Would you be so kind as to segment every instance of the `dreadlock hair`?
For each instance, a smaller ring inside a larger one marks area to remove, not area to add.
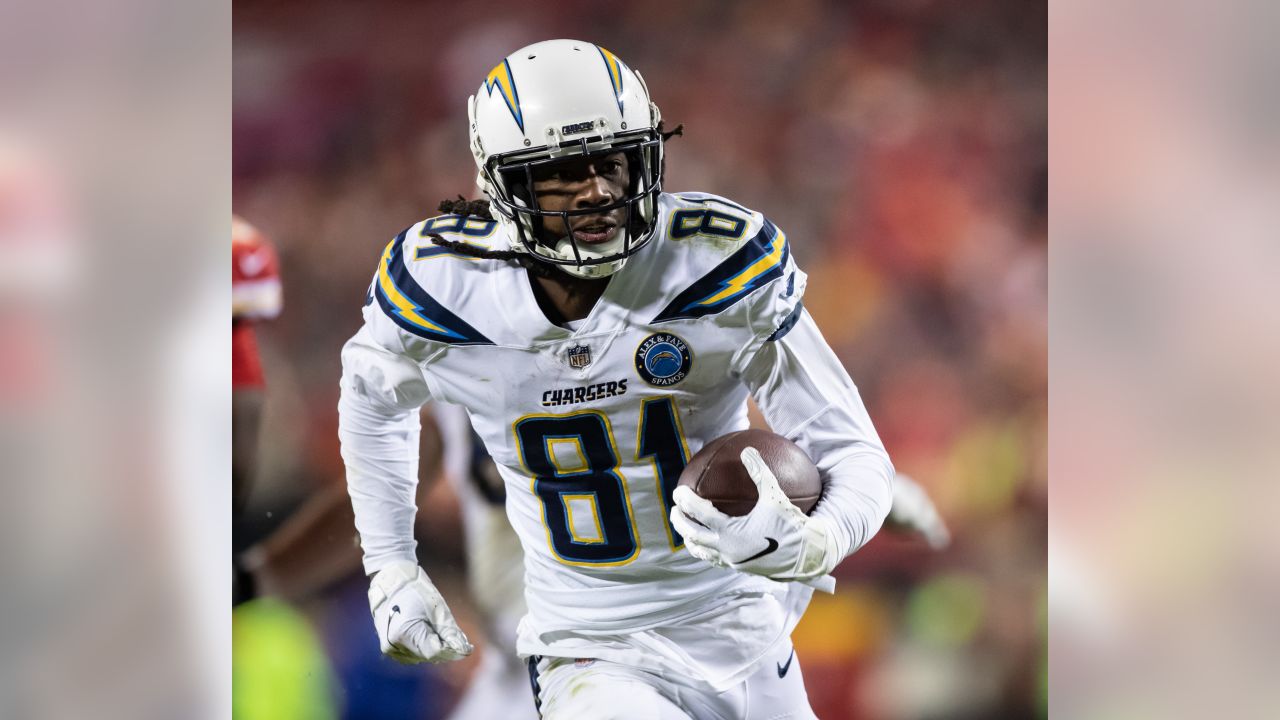
[[[665,131],[664,128],[665,121],[660,120],[655,130],[662,136],[664,143],[673,137],[678,136],[683,136],[683,124],[678,124],[672,131]]]
[[[483,259],[491,259],[515,262],[534,274],[545,277],[555,277],[555,271],[551,264],[538,261],[527,253],[508,250],[492,250],[461,242],[448,240],[435,233],[425,235],[431,238],[434,244],[458,254]],[[446,199],[439,203],[438,210],[443,213],[468,217],[474,217],[489,221],[494,220],[488,199],[476,199],[468,200],[459,194],[456,199]],[[664,131],[664,121],[659,121],[656,130],[665,142],[676,136],[683,136],[683,124],[679,124],[671,131]]]
[[[456,199],[441,201],[438,207],[439,211],[455,215],[475,217],[490,221],[494,221],[488,200],[483,199],[467,200],[460,195]]]
[[[491,259],[515,262],[533,274],[551,278],[555,271],[549,264],[538,261],[527,253],[508,250],[494,250],[480,247],[466,243],[446,239],[436,233],[430,233],[426,236],[431,238],[434,244],[448,249],[457,254],[484,259]],[[441,201],[437,210],[448,214],[475,217],[490,221],[495,220],[490,209],[488,201],[483,199],[468,200],[460,195],[456,199]]]

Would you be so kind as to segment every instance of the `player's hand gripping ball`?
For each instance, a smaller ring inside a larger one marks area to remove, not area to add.
[[[802,449],[786,438],[765,430],[751,429],[724,435],[708,443],[691,459],[680,477],[678,485],[688,487],[699,496],[709,501],[724,514],[737,517],[746,515],[755,507],[760,493],[741,458],[742,451],[749,447],[754,447],[773,474],[784,494],[804,513],[809,513],[821,495],[822,487],[818,469]]]
[[[674,529],[680,533],[690,554],[711,564],[784,581],[812,581],[827,574],[840,559],[832,528],[824,518],[807,516],[821,496],[822,484],[816,467],[803,451],[783,437],[761,430],[747,430],[718,438],[696,454],[685,469],[675,491],[671,519]],[[828,578],[814,585],[830,591],[834,584]]]

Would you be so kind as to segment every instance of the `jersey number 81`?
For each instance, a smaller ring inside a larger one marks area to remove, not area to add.
[[[601,566],[623,565],[633,560],[639,549],[633,510],[621,475],[617,471],[620,463],[618,450],[608,418],[600,411],[587,411],[561,416],[529,416],[515,422],[514,429],[522,462],[533,476],[532,490],[540,499],[552,549],[562,562],[578,565]],[[674,403],[670,397],[643,400],[637,446],[637,460],[654,463],[658,491],[664,503],[664,524],[673,551],[683,545],[683,539],[670,527],[668,517],[672,503],[672,493],[689,458]],[[572,515],[575,507],[594,513],[595,534],[585,537],[578,536]],[[558,442],[573,445],[580,462],[567,469],[557,464],[558,454],[552,449]]]

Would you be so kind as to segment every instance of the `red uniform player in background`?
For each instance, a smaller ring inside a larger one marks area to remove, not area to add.
[[[354,542],[355,526],[345,484],[318,489],[283,524],[243,553],[234,556],[233,604],[244,602],[265,593],[290,601],[305,598],[339,578],[359,571],[360,553]],[[232,216],[232,337],[233,510],[236,518],[244,512],[258,473],[260,433],[265,395],[265,378],[255,335],[258,323],[278,317],[282,309],[282,294],[278,256],[266,236],[243,219]]]
[[[274,318],[281,312],[282,298],[278,259],[275,252],[264,235],[241,218],[232,216],[232,314],[233,508],[237,514],[245,507],[257,461],[257,447],[263,401],[264,376],[255,335],[255,323]]]

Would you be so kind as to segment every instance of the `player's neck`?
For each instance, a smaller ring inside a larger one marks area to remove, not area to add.
[[[557,272],[548,277],[531,273],[529,275],[536,299],[544,314],[552,322],[559,325],[586,318],[600,298],[607,286],[610,278],[590,279],[577,278],[561,272]]]

